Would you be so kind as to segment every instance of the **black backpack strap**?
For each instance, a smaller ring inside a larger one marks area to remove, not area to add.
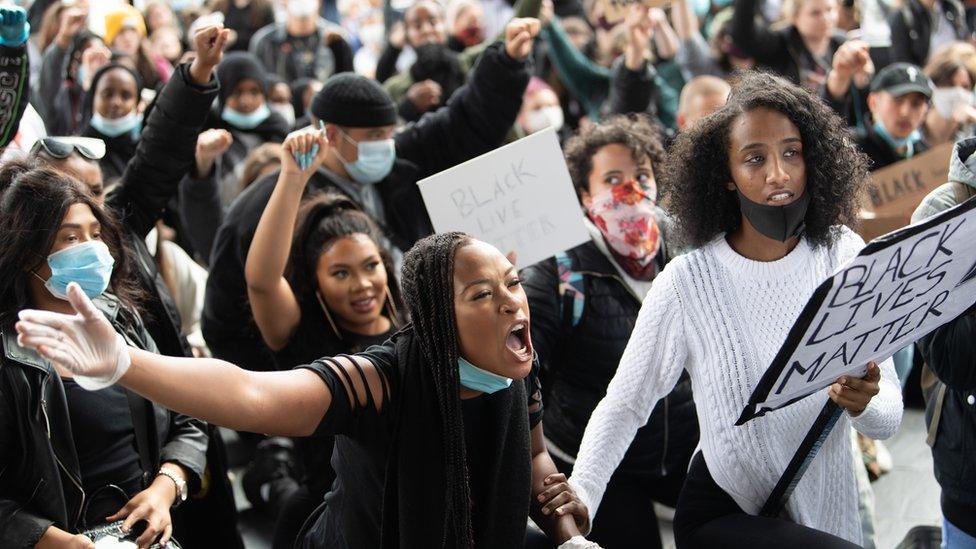
[[[149,425],[149,420],[151,412],[150,408],[152,405],[149,401],[132,391],[125,389],[135,434],[137,451],[139,455],[140,465],[143,471],[143,488],[147,487],[155,476],[156,470],[152,457],[153,451],[150,446]]]

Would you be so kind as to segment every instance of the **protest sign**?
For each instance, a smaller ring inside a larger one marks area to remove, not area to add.
[[[631,6],[637,4],[642,4],[648,7],[663,7],[669,3],[669,0],[602,0],[604,20],[608,23],[619,23],[625,19]]]
[[[826,387],[843,375],[863,376],[868,362],[881,360],[954,318],[974,304],[976,296],[976,198],[920,223],[899,230],[873,241],[817,288],[789,333],[785,342],[754,391],[737,425],[808,396]]]
[[[948,181],[948,169],[953,143],[946,143],[923,153],[873,172],[868,188],[868,202],[865,207],[879,216],[897,215],[909,218],[922,199],[931,191]]]
[[[418,182],[430,218],[436,232],[462,231],[492,244],[504,253],[516,251],[520,268],[530,265],[589,240],[581,209],[554,130],[546,129]]]

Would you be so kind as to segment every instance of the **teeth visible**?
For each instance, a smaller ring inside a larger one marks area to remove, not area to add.
[[[513,333],[524,329],[525,327],[524,323],[520,323],[513,327],[510,331],[510,333]]]

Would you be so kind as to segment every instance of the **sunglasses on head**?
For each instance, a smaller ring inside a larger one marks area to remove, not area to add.
[[[35,156],[42,152],[55,159],[62,160],[67,158],[75,151],[85,158],[95,161],[101,160],[105,154],[105,143],[99,139],[79,137],[46,137],[38,140],[31,149],[30,156]]]

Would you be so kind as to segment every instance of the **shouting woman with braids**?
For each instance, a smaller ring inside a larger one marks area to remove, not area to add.
[[[588,513],[553,464],[545,448],[541,423],[542,406],[532,351],[527,300],[513,266],[497,249],[458,232],[424,238],[405,256],[403,270],[404,298],[413,323],[384,344],[358,354],[323,358],[307,366],[283,372],[251,372],[219,360],[164,357],[127,347],[73,283],[67,293],[78,315],[23,311],[18,340],[86,381],[88,387],[104,387],[117,382],[172,409],[240,430],[286,435],[337,434],[334,460],[337,480],[305,542],[308,547],[520,547],[529,513],[554,541],[579,543],[578,530],[588,531]],[[326,155],[325,138],[292,144],[287,151],[300,154],[305,172],[314,171]],[[318,144],[318,153],[309,163],[307,154]],[[294,160],[288,154],[283,159],[289,170]]]

